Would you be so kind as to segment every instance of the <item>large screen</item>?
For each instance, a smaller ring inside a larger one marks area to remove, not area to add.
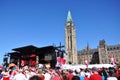
[[[52,54],[48,53],[46,55],[45,53],[44,60],[52,60]]]

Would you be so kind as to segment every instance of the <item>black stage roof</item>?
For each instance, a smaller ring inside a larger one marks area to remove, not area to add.
[[[17,48],[12,49],[12,50],[22,53],[31,53],[36,51],[34,50],[38,48],[32,45],[28,45],[30,46],[26,46]]]
[[[14,54],[12,55],[17,54],[21,54],[18,52],[11,52],[7,54]]]
[[[41,53],[53,53],[55,51],[56,47],[52,46],[47,46],[45,47],[37,48],[36,51],[38,54]]]
[[[37,51],[38,55],[40,53],[51,53],[52,52],[57,48],[53,46],[47,46],[39,48],[35,46],[31,45],[29,45],[27,46],[22,47],[11,49],[17,52],[16,53],[20,52],[21,53],[36,53]]]

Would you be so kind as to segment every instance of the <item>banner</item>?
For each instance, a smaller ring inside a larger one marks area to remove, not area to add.
[[[61,52],[59,54],[58,52],[57,61],[56,67],[57,65],[57,67],[61,67],[62,69],[62,66],[66,64],[66,54]]]

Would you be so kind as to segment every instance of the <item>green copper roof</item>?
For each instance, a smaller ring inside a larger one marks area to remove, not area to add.
[[[72,21],[72,18],[70,10],[68,12],[67,21]]]

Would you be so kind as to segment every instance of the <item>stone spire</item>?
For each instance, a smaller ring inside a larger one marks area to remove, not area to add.
[[[90,49],[88,41],[87,44],[87,51],[91,50]]]

